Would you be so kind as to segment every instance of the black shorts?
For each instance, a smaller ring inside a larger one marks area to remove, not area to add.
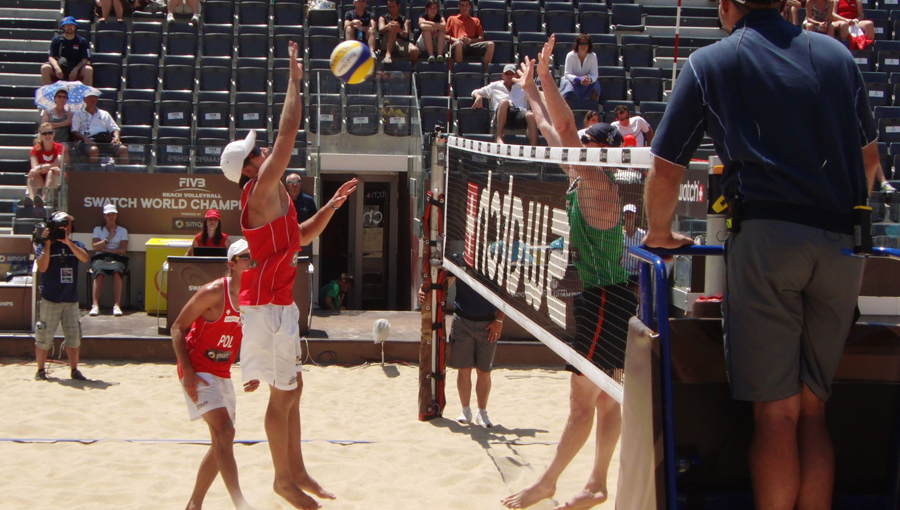
[[[576,336],[570,340],[569,345],[577,352],[603,370],[623,369],[625,364],[625,352],[629,320],[637,311],[637,298],[626,283],[601,287],[587,288],[575,298],[573,303],[576,322]],[[567,364],[565,369],[580,374],[575,367]]]
[[[510,105],[507,114],[506,121],[504,125],[504,129],[527,129],[527,122],[526,118],[527,110],[523,110]],[[492,116],[492,126],[496,127],[497,121],[496,122],[497,110],[494,110]]]

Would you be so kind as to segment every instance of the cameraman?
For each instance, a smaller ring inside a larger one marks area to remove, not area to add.
[[[65,347],[69,361],[72,380],[87,380],[77,368],[81,338],[81,331],[77,295],[78,261],[86,263],[90,260],[85,247],[81,242],[70,240],[73,217],[61,211],[55,213],[37,241],[36,251],[38,271],[43,272],[40,287],[41,300],[39,312],[38,327],[35,334],[36,346],[36,356],[38,367],[35,380],[47,380],[45,365],[49,349],[53,348],[53,339],[60,322],[62,322]]]

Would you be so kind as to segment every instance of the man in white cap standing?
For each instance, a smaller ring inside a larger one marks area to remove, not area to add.
[[[251,266],[248,243],[242,239],[232,244],[227,251],[229,275],[215,280],[201,287],[182,309],[172,327],[172,341],[178,361],[177,369],[191,420],[196,420],[202,417],[207,424],[211,435],[210,449],[201,462],[191,497],[186,508],[200,508],[206,495],[219,472],[237,510],[251,510],[240,489],[238,471],[233,452],[236,399],[230,371],[242,342],[240,310],[237,305],[242,274]],[[258,387],[259,381],[244,383],[244,391],[253,391]]]
[[[70,366],[72,379],[85,381],[86,379],[77,368],[81,338],[81,332],[77,293],[77,282],[79,261],[86,263],[90,260],[85,247],[81,242],[70,239],[73,217],[60,210],[52,216],[50,224],[42,233],[43,242],[36,245],[36,257],[37,269],[42,275],[40,287],[41,300],[38,323],[35,334],[36,347],[35,351],[38,368],[35,379],[47,381],[45,364],[49,351],[53,346],[53,338],[61,322],[63,329],[65,347]]]
[[[307,244],[324,230],[333,215],[355,190],[357,181],[353,179],[342,185],[328,203],[302,225],[298,225],[295,209],[282,181],[302,118],[302,64],[297,61],[299,46],[290,42],[290,78],[278,134],[272,150],[257,148],[255,132],[251,131],[246,139],[232,142],[223,150],[220,162],[224,175],[241,186],[241,226],[255,266],[244,273],[241,283],[240,301],[244,335],[241,351],[242,377],[244,384],[254,379],[270,384],[270,395],[265,424],[275,471],[274,490],[297,508],[307,510],[321,507],[307,492],[328,500],[334,497],[307,474],[302,456],[299,405],[302,389],[299,311],[293,300],[293,289],[296,272],[296,259],[302,245]]]

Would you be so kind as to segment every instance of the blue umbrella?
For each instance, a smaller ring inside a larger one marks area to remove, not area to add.
[[[86,85],[79,81],[57,81],[55,83],[43,86],[36,90],[35,97],[35,105],[42,109],[49,111],[55,108],[55,95],[58,90],[65,89],[68,93],[68,99],[67,106],[70,111],[81,111],[84,107],[84,97],[87,92],[92,91],[99,94],[99,90]]]

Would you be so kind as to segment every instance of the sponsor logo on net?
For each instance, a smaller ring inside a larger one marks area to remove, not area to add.
[[[569,223],[565,209],[543,204],[526,196],[517,196],[514,190],[514,176],[510,176],[507,190],[493,187],[493,172],[488,172],[487,181],[483,188],[476,182],[468,182],[464,261],[482,277],[492,281],[512,297],[524,295],[525,302],[538,312],[545,302],[549,319],[565,329],[567,317],[566,303],[553,291],[564,277],[569,257]],[[563,249],[550,251],[544,248],[555,239],[562,237]],[[514,261],[513,246],[522,247]],[[500,246],[501,249],[490,250],[490,246]]]

